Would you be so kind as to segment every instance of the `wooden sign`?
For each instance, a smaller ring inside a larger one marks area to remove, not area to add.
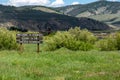
[[[31,34],[17,34],[16,37],[17,43],[21,43],[28,44],[32,43],[33,44],[42,43],[43,35],[41,34],[35,34],[29,33]]]
[[[20,34],[16,34],[16,40],[18,44],[19,42],[20,46],[20,51],[22,51],[22,44],[37,44],[37,52],[39,52],[39,44],[42,43],[43,37],[43,35],[41,34],[32,33],[28,33],[24,34],[26,33],[22,33]]]

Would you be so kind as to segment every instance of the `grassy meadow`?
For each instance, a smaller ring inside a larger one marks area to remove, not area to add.
[[[21,53],[17,51],[11,50],[12,51],[4,50],[0,51],[0,80],[120,80],[120,51],[94,51],[96,50],[90,51],[73,51],[63,48],[59,49],[55,51],[41,51],[38,55],[36,52],[36,45],[25,45],[24,48],[25,48],[23,53]]]

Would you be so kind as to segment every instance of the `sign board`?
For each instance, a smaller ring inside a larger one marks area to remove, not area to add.
[[[32,33],[27,34],[23,33],[25,34],[16,34],[16,39],[17,43],[18,43],[31,44],[29,43],[34,44],[42,43],[43,35],[42,34],[38,34]]]
[[[41,34],[32,33],[28,33],[24,34],[26,33],[22,33],[20,34],[16,34],[16,40],[18,44],[19,42],[20,46],[20,51],[22,52],[23,51],[23,47],[22,44],[37,44],[37,51],[39,54],[39,44],[42,43],[43,37],[43,35]]]

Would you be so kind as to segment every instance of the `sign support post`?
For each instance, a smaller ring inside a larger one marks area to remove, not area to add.
[[[23,45],[24,44],[20,43],[20,52],[23,53]]]
[[[39,53],[40,52],[39,43],[37,45],[37,53]]]

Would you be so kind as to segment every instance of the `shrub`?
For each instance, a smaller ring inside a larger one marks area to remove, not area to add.
[[[45,50],[51,50],[49,51],[54,50],[55,50],[65,46],[68,41],[68,40],[72,40],[74,38],[67,32],[60,32],[58,31],[55,35],[51,36],[47,36],[45,39]]]
[[[76,40],[85,42],[86,44],[86,42],[89,43],[94,44],[96,40],[96,38],[93,34],[93,33],[90,32],[86,29],[82,30],[81,31],[79,27],[75,27],[74,30],[72,27],[68,32],[72,35],[73,35]]]
[[[111,39],[102,39],[104,40],[99,40],[96,44],[96,46],[100,49],[98,50],[104,51],[108,51],[117,50],[115,42],[115,40]]]
[[[15,32],[11,32],[9,31],[5,28],[0,28],[0,49],[10,49],[8,50],[12,49],[16,49],[17,47],[16,39],[16,35]]]
[[[68,31],[60,32],[58,32],[54,35],[50,37],[47,36],[45,39],[45,49],[47,50],[51,50],[49,51],[54,50],[61,48],[62,47],[63,47],[67,48],[71,50],[78,50],[87,51],[93,49],[93,46],[96,39],[95,36],[92,36],[94,35],[87,30],[80,30],[80,28],[77,28],[77,27],[73,29],[72,28]]]
[[[17,31],[24,32],[28,32],[28,30],[24,28],[22,28],[15,26],[10,26],[12,27],[8,28],[8,30],[13,31]]]
[[[96,47],[100,48],[99,49],[99,50],[104,51],[110,51],[117,50],[118,49],[117,44],[118,44],[116,40],[118,39],[116,39],[117,37],[115,33],[115,35],[111,34],[109,36],[104,39],[100,40],[96,43]]]
[[[119,51],[120,49],[120,32],[113,34],[113,36],[116,42],[116,46]]]
[[[80,45],[79,50],[86,51],[88,51],[94,48],[93,44],[86,42],[88,43],[82,42]]]

